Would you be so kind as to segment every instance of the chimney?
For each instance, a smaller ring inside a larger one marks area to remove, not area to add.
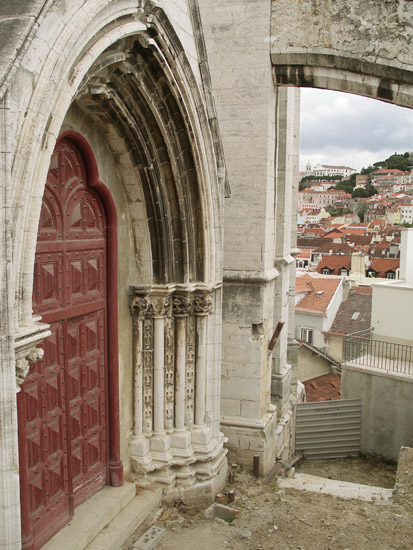
[[[355,253],[351,255],[351,274],[356,273],[360,273],[364,276],[365,276],[366,268],[365,256],[359,253]]]

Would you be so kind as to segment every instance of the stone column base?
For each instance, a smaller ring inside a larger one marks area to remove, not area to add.
[[[164,496],[167,500],[182,499],[185,503],[198,504],[210,502],[217,492],[221,491],[226,481],[227,473],[227,451],[224,447],[225,438],[221,432],[219,438],[210,438],[208,445],[202,445],[190,444],[186,449],[170,447],[167,453],[156,453],[151,450],[143,456],[131,456],[132,471],[131,476],[137,486],[146,488],[152,485],[162,484]],[[131,442],[131,450],[137,450],[138,448],[135,442]]]
[[[291,381],[292,367],[289,363],[282,368],[280,373],[273,373],[271,379],[271,401],[277,408],[278,414],[280,417],[285,415],[289,411],[290,407]]]
[[[276,456],[275,452],[277,432],[277,412],[269,413],[268,418],[262,422],[257,422],[238,419],[234,419],[224,418],[221,422],[221,428],[228,440],[228,459],[230,463],[237,463],[250,470],[253,469],[254,454],[259,456],[259,476],[266,476],[274,465]]]

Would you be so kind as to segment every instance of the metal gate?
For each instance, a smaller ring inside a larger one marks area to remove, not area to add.
[[[337,458],[349,456],[357,456],[360,450],[361,424],[361,399],[349,399],[321,402],[312,402],[297,405],[296,420],[296,451],[300,451],[308,458]]]

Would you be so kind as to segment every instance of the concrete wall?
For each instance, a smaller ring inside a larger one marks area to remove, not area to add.
[[[342,368],[342,382],[341,399],[347,399],[358,398],[362,399],[362,420],[361,451],[367,454],[378,455],[390,459],[396,460],[401,446],[413,447],[413,377],[387,373],[383,371],[374,371],[360,367],[354,367],[344,364]]]
[[[298,360],[298,379],[302,382],[324,374],[331,373],[331,363],[319,355],[303,345],[299,347]]]
[[[340,363],[343,361],[344,355],[344,341],[342,336],[328,334],[325,336],[327,348],[328,355],[335,359]]]
[[[411,321],[411,313],[413,310],[413,229],[403,229],[401,235],[400,258],[400,280],[377,284],[373,284],[372,307],[372,311],[371,324],[373,332],[373,338],[377,340],[388,341],[413,346],[413,333]]]
[[[399,343],[412,346],[413,341],[412,317],[413,305],[413,287],[407,287],[403,285],[389,284],[384,283],[373,287],[372,314],[371,323],[374,339]]]

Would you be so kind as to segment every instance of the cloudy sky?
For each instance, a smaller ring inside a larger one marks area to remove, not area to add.
[[[359,96],[331,91],[301,88],[301,137],[300,170],[304,172],[306,164],[309,160],[313,168],[316,163],[351,166],[358,170],[376,161],[384,160],[395,152],[400,153],[413,150],[413,110]]]

